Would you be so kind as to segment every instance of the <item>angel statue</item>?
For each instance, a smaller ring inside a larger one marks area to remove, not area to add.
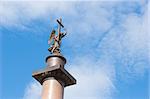
[[[63,32],[61,32],[61,27],[64,28],[64,27],[61,22],[62,21],[60,17],[60,20],[57,20],[59,28],[58,26],[58,35],[56,35],[56,31],[53,29],[49,38],[48,43],[50,46],[50,48],[48,49],[51,53],[52,54],[60,54],[60,53],[61,39],[67,34],[66,30],[63,34]]]

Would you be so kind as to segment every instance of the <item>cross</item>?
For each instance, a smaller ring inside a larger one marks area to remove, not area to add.
[[[64,28],[63,24],[61,23],[62,21],[61,17],[60,20],[57,19],[58,24],[62,27]]]
[[[61,31],[61,27],[64,28],[63,24],[62,23],[62,19],[60,17],[59,21],[57,18],[58,26],[59,24],[58,29],[58,40],[60,37]]]

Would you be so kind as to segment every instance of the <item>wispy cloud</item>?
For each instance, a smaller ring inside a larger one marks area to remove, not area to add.
[[[115,70],[113,64],[103,63],[105,61],[98,60],[100,61],[92,61],[92,58],[88,57],[77,57],[79,58],[75,59],[76,62],[70,65],[73,67],[68,70],[76,77],[77,81],[77,85],[69,87],[65,89],[65,99],[71,99],[69,98],[78,99],[97,99],[101,98],[102,99],[112,99],[113,93],[117,92],[116,91],[114,83],[115,77]]]
[[[133,78],[143,75],[149,67],[148,58],[148,21],[148,7],[146,1],[142,1],[124,2],[99,2],[97,1],[93,2],[87,1],[89,2],[50,2],[46,1],[44,2],[40,1],[35,3],[36,2],[2,2],[0,7],[0,14],[2,19],[0,23],[1,26],[7,28],[11,27],[12,28],[16,27],[24,30],[27,29],[34,28],[29,24],[33,21],[42,20],[48,19],[53,24],[53,20],[61,15],[63,17],[65,26],[68,28],[68,38],[64,42],[64,47],[67,49],[64,49],[64,53],[69,53],[70,57],[73,57],[72,61],[70,64],[71,66],[66,68],[76,77],[78,82],[76,86],[69,87],[65,89],[65,99],[100,99],[109,99],[113,98],[113,93],[117,91],[115,85],[118,75],[121,79],[128,78],[124,81],[128,81],[129,76]],[[41,88],[40,85],[35,82],[31,82],[27,88],[25,92],[24,99],[39,99],[36,97],[39,97]],[[41,30],[39,33],[43,33]],[[33,35],[38,35],[37,33]]]
[[[30,82],[29,84],[25,90],[25,91],[24,95],[22,99],[41,99],[41,90],[42,90],[41,86],[38,82],[34,81]]]
[[[148,53],[148,22],[147,24],[148,17],[147,13],[148,13],[146,6],[145,9],[145,14],[141,16],[135,13],[131,13],[127,15],[125,19],[121,19],[124,21],[109,31],[107,37],[106,35],[100,43],[99,41],[99,48],[102,53],[102,54],[106,54],[114,58],[111,60],[114,60],[119,63],[116,64],[121,65],[127,67],[129,66],[129,68],[131,64],[134,64],[139,62],[143,60],[147,60],[148,62],[148,56],[145,54]],[[143,59],[144,58],[146,59]]]
[[[70,11],[69,11],[71,7],[70,8],[71,4],[71,3],[67,2],[69,3],[61,2],[60,0],[59,5],[58,7],[58,2],[50,1],[52,2],[44,1],[39,1],[37,2],[33,1],[27,2],[11,1],[13,2],[9,1],[3,1],[2,0],[0,8],[1,7],[0,11],[1,19],[0,25],[5,26],[9,26],[13,27],[17,26],[26,25],[28,22],[28,24],[32,21],[36,19],[39,19],[44,17],[44,18],[48,16],[46,15],[51,15],[53,12],[53,17],[56,13],[69,12],[67,11],[72,12]],[[20,28],[19,26],[18,28]]]

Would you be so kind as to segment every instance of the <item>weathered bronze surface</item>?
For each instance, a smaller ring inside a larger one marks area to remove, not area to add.
[[[61,27],[64,28],[63,23],[62,25],[62,20],[60,17],[59,21],[57,18],[58,26],[58,35],[56,35],[56,30],[53,29],[51,33],[50,37],[48,41],[48,43],[50,46],[51,47],[47,49],[51,52],[51,54],[60,55],[60,50],[61,42],[62,38],[67,34],[66,30],[63,34],[63,32],[61,32]]]

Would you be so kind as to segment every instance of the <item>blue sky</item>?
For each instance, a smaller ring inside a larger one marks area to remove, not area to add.
[[[0,6],[0,36],[1,40],[0,57],[0,95],[1,99],[40,99],[41,85],[31,77],[33,71],[46,67],[45,58],[50,54],[47,50],[48,46],[47,42],[50,34],[49,34],[52,29],[57,27],[56,22],[56,18],[62,17],[65,26],[68,32],[67,36],[63,39],[62,46],[62,54],[66,57],[67,61],[65,68],[78,80],[76,85],[65,88],[64,98],[67,99],[149,99],[149,64],[149,38],[148,29],[149,25],[148,20],[149,9],[147,0],[101,0],[99,1],[1,1]]]

